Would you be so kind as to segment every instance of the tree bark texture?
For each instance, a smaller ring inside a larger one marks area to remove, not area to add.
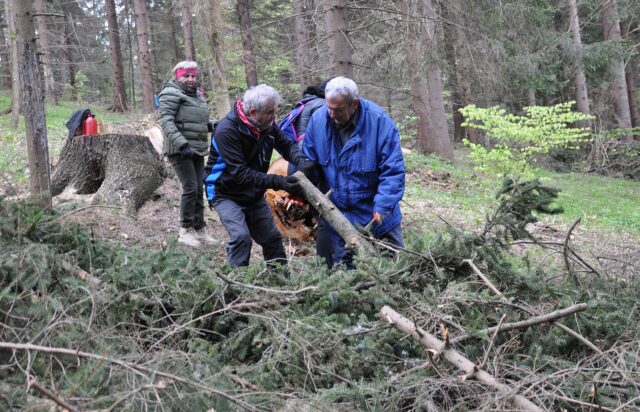
[[[418,118],[416,132],[416,142],[418,147],[423,147],[427,141],[431,139],[430,133],[432,129],[430,109],[428,105],[428,92],[427,85],[421,70],[421,65],[418,58],[418,47],[419,41],[415,27],[417,23],[410,12],[409,4],[411,0],[399,0],[398,4],[403,17],[403,22],[405,23],[406,33],[404,44],[405,54],[407,63],[406,68],[410,77],[412,106]]]
[[[511,398],[515,406],[526,411],[530,411],[543,412],[542,408],[520,395],[515,394],[512,388],[500,382],[493,376],[487,372],[479,368],[470,360],[454,349],[449,348],[441,341],[434,336],[419,328],[411,321],[404,317],[388,306],[384,306],[379,313],[382,320],[392,325],[400,331],[411,336],[418,341],[423,346],[429,350],[434,351],[460,370],[464,372],[466,377],[473,377],[499,392],[503,395]]]
[[[147,112],[153,112],[155,109],[151,62],[151,54],[148,41],[148,36],[146,10],[144,0],[134,0],[134,9],[138,48],[140,74],[142,90],[142,103],[143,109]]]
[[[627,88],[630,111],[630,116],[631,124],[634,129],[640,127],[640,112],[638,107],[637,94],[638,90],[637,83],[637,66],[638,58],[637,53],[628,57],[625,67],[625,73]],[[621,25],[622,34],[623,38],[627,38],[632,35],[629,30],[629,23]],[[635,140],[640,140],[640,132],[635,132],[634,135]]]
[[[167,17],[167,21],[169,25],[169,35],[170,47],[173,53],[173,61],[177,63],[181,60],[179,51],[178,46],[175,21],[174,15],[175,11],[175,5],[172,1],[172,5],[166,9]]]
[[[461,106],[465,107],[473,102],[471,86],[470,69],[471,65],[469,56],[466,47],[466,36],[463,27],[465,27],[464,12],[466,9],[465,0],[451,0],[448,5],[449,9],[449,14],[454,23],[452,30],[453,45],[455,52],[455,69],[461,94]],[[477,144],[481,143],[481,138],[477,129],[473,128],[466,128],[461,134],[466,136],[469,141]]]
[[[11,67],[9,55],[10,46],[9,39],[5,34],[4,29],[0,29],[0,59],[2,62],[2,85],[3,89],[9,90],[11,87]],[[6,11],[2,10],[2,24],[6,27],[8,27]]]
[[[45,11],[45,5],[44,0],[35,0],[35,10],[37,15],[36,20],[37,21],[39,50],[41,57],[43,76],[44,74],[45,92],[46,101],[57,105],[58,101],[52,63],[46,20]]]
[[[18,51],[16,39],[15,14],[14,9],[16,0],[5,0],[5,14],[7,22],[7,30],[9,42],[11,61],[11,76],[12,90],[11,113],[10,125],[14,128],[18,126],[20,111],[21,103],[20,105],[21,93],[19,75]]]
[[[306,86],[311,85],[313,81],[312,70],[310,66],[309,45],[309,34],[307,30],[306,16],[304,4],[304,0],[293,0],[293,17],[294,23],[296,58],[299,71],[299,76],[303,91]]]
[[[112,62],[112,70],[114,82],[113,95],[113,100],[109,110],[120,112],[128,111],[126,95],[126,88],[124,80],[124,73],[120,43],[119,29],[116,12],[115,4],[115,0],[105,0],[109,38],[110,51]]]
[[[620,54],[616,54],[609,60],[609,70],[613,78],[609,88],[614,101],[615,115],[619,129],[631,129],[631,124],[630,109],[625,74],[624,62],[623,58]],[[621,34],[617,4],[617,0],[601,0],[603,27],[605,40],[614,43],[620,43],[621,39]],[[627,132],[622,135],[621,140],[625,142],[632,141],[631,133]]]
[[[215,105],[217,117],[219,119],[223,118],[230,110],[229,94],[228,89],[227,73],[226,73],[222,32],[222,25],[220,0],[209,0],[209,5],[208,9],[209,13],[208,40],[210,45],[215,67],[215,72],[213,77],[214,85]]]
[[[327,30],[329,45],[329,54],[331,70],[331,74],[337,76],[342,76],[353,79],[353,65],[352,60],[353,48],[350,40],[347,16],[347,12],[344,0],[325,0],[324,5],[326,32]]]
[[[301,185],[306,199],[345,241],[346,247],[354,250],[359,256],[367,256],[375,253],[373,246],[361,235],[336,206],[309,181],[303,173],[298,171],[294,174],[298,179]]]
[[[454,160],[453,146],[449,134],[446,118],[443,94],[442,78],[437,55],[438,45],[438,41],[436,35],[436,22],[439,21],[432,0],[423,0],[423,9],[426,17],[424,35],[425,45],[428,62],[427,77],[428,100],[430,109],[432,128],[430,135],[431,139],[422,146],[423,150],[428,153],[435,153],[443,157],[452,161]]]
[[[575,93],[576,107],[579,112],[586,114],[590,114],[590,106],[587,85],[582,60],[583,56],[582,49],[582,45],[577,5],[575,0],[566,0],[566,4],[569,12],[569,23],[572,40],[575,64],[574,77],[573,82]]]
[[[50,184],[50,170],[44,100],[44,87],[39,69],[36,51],[36,38],[31,5],[31,1],[17,1],[14,5],[18,52],[20,86],[26,133],[28,159],[30,172],[30,185],[31,195],[44,205],[51,205]]]
[[[253,38],[250,13],[250,4],[249,0],[237,0],[236,5],[236,10],[239,19],[243,52],[243,61],[245,69],[246,82],[248,87],[252,87],[258,85],[257,72],[257,67],[253,47]]]
[[[152,144],[146,136],[110,134],[112,135],[85,135],[73,137],[66,142],[52,176],[51,193],[55,196],[63,192],[67,186],[71,186],[77,194],[95,194],[92,200],[92,204],[103,204],[121,207],[132,216],[163,182],[167,174]]]
[[[182,23],[184,42],[185,51],[184,55],[186,60],[196,61],[196,56],[192,33],[191,24],[191,9],[190,5],[189,0],[182,0]]]
[[[66,12],[63,31],[64,41],[62,42],[65,46],[64,55],[65,62],[67,69],[68,81],[71,91],[71,100],[77,100],[76,73],[73,53],[72,26],[71,15]]]

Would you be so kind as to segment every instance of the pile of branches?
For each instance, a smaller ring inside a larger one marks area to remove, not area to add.
[[[592,149],[587,159],[587,166],[589,171],[594,171],[601,174],[625,178],[635,180],[640,180],[640,142],[636,141],[628,142],[624,142],[617,140],[612,140],[604,141],[597,139],[593,142]]]
[[[526,256],[509,251],[515,241],[541,249],[522,223],[536,220],[536,213],[558,211],[552,207],[556,192],[536,182],[505,181],[498,198],[499,205],[479,234],[452,228],[428,240],[423,235],[407,233],[407,249],[389,256],[358,258],[356,270],[329,270],[313,257],[291,261],[291,278],[259,264],[237,272],[218,265],[204,255],[187,255],[173,243],[158,251],[113,248],[95,237],[87,228],[69,224],[53,210],[42,211],[25,203],[0,204],[0,409],[60,406],[69,410],[275,410],[503,410],[515,408],[621,410],[639,408],[640,348],[637,320],[638,276],[621,279],[588,270],[568,243],[561,246],[575,271],[570,277],[561,266],[541,270]]]

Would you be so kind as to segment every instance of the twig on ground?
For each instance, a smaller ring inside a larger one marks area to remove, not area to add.
[[[567,232],[564,240],[563,251],[563,256],[566,268],[570,278],[576,286],[581,286],[580,281],[576,274],[573,270],[570,264],[568,256],[568,246],[571,234],[574,229],[581,221],[581,217],[579,217],[572,225]]]
[[[317,290],[317,286],[308,286],[298,290],[293,291],[291,290],[284,290],[278,289],[268,288],[252,285],[241,283],[231,279],[225,276],[220,273],[215,273],[218,277],[228,284],[269,293],[280,294],[295,295],[309,291]]]
[[[80,410],[63,399],[57,396],[42,385],[33,377],[29,377],[27,384],[28,388],[34,388],[43,395],[56,403],[70,412],[77,412]]]

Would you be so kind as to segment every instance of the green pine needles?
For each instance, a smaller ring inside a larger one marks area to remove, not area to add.
[[[466,120],[463,127],[472,127],[483,130],[488,140],[486,145],[476,144],[465,139],[464,143],[473,150],[469,157],[476,163],[476,170],[488,175],[501,176],[511,175],[529,179],[535,177],[537,171],[531,165],[531,160],[536,156],[548,154],[551,149],[561,147],[575,150],[580,143],[590,140],[588,127],[574,127],[573,125],[592,120],[593,116],[573,111],[574,100],[548,107],[542,106],[524,107],[524,115],[517,115],[509,113],[500,107],[480,108],[472,104],[460,110]]]

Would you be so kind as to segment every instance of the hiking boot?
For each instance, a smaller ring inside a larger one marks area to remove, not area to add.
[[[178,242],[189,246],[198,248],[201,247],[201,243],[198,239],[198,236],[196,232],[193,228],[180,228]]]
[[[207,245],[218,245],[220,242],[217,240],[208,235],[204,227],[203,229],[197,230],[195,231],[196,235],[196,237],[199,241],[199,242],[203,243]]]

